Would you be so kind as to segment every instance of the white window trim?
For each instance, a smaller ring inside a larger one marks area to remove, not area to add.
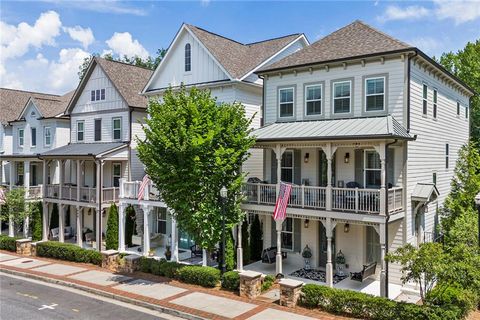
[[[115,177],[118,177],[120,180],[122,177],[122,163],[120,162],[113,162],[112,165],[112,187],[116,186],[114,185]],[[120,166],[120,175],[115,175],[115,166]]]
[[[90,102],[96,102],[105,101],[106,99],[106,88],[103,88],[99,89],[90,90]],[[104,91],[104,99],[102,99],[102,90]],[[99,97],[97,100],[96,92],[97,94],[97,90],[99,93]],[[94,94],[94,100],[92,100],[92,91]]]
[[[287,234],[291,234],[292,242],[292,249],[283,247],[283,242],[282,245],[282,250],[284,250],[290,252],[294,252],[295,248],[295,236],[294,234],[295,222],[294,218],[290,217],[286,217],[284,221],[286,227],[287,223],[285,222],[288,220],[286,219],[291,219],[291,221],[292,231],[290,231],[284,230],[283,226],[283,222],[282,225],[281,235],[283,238],[283,233]]]
[[[386,101],[385,96],[386,98],[386,78],[385,76],[382,76],[378,77],[373,77],[365,78],[364,86],[365,104],[364,108],[365,112],[380,112],[385,111]],[[367,110],[367,97],[372,96],[380,96],[378,95],[383,95],[383,109],[381,110]],[[367,81],[370,80],[376,80],[379,79],[383,79],[383,84],[384,92],[380,94],[381,93],[368,94],[367,91],[368,90],[367,85]]]
[[[37,132],[36,127],[31,127],[30,130],[31,138],[30,136],[31,140],[31,148],[36,148],[38,140],[37,142]],[[33,130],[35,130],[35,146],[33,143]]]
[[[167,212],[165,215],[165,219],[162,219],[161,216],[162,212],[161,211],[160,212],[161,208],[158,208],[156,214],[156,222],[155,226],[156,230],[156,233],[159,233],[158,226],[158,222],[160,221],[164,221],[166,225],[167,223],[167,214],[168,216]]]
[[[352,81],[350,80],[346,80],[342,81],[336,81],[332,83],[332,88],[333,106],[333,114],[348,114],[352,112]],[[344,83],[349,83],[350,89],[350,93],[348,97],[349,98],[349,111],[347,112],[336,112],[335,109],[335,100],[338,99],[346,99],[347,97],[335,97],[335,85],[338,84],[342,84]]]
[[[122,129],[123,131],[122,124],[122,117],[116,117],[112,118],[112,140],[117,141],[121,141],[122,139]],[[116,120],[119,120],[120,126],[120,128],[119,129],[115,129],[115,125],[114,125]],[[120,137],[117,139],[115,139],[115,132],[116,130],[120,130]]]
[[[433,88],[432,97],[432,116],[434,120],[436,120],[438,116],[438,90],[435,88]],[[436,96],[436,100],[435,102],[435,98]]]
[[[308,85],[305,86],[305,98],[304,96],[305,102],[305,115],[306,117],[313,116],[319,116],[323,114],[323,85],[320,83],[316,84],[312,84]],[[308,88],[312,88],[310,87],[320,87],[321,97],[320,99],[316,99],[308,100],[307,97],[308,92]],[[307,103],[310,102],[318,102],[316,101],[320,101],[320,113],[314,114],[308,114],[308,108]]]
[[[19,147],[23,147],[24,145],[25,136],[25,132],[23,128],[19,128],[18,131],[18,141],[17,139],[18,145]],[[22,134],[19,133],[22,132]]]
[[[79,142],[84,142],[85,140],[85,121],[83,120],[77,120],[76,125],[76,141]],[[82,132],[83,138],[84,139],[80,140],[78,138],[79,136],[79,132]],[[83,127],[81,131],[79,129],[79,123],[82,123],[82,127]]]
[[[282,161],[280,161],[281,165],[281,168],[280,173],[281,173],[283,169],[291,169],[292,171],[292,180],[294,180],[295,162],[294,154],[293,150],[285,150],[282,155],[282,159],[283,161],[283,156],[288,153],[291,154],[292,162],[292,166],[290,167],[285,167],[282,165]],[[282,181],[280,175],[279,180]],[[287,183],[293,183],[293,181],[289,182]]]
[[[364,161],[363,159],[364,167],[364,175],[363,179],[364,183],[364,188],[367,188],[367,180],[366,175],[367,177],[367,171],[377,171],[381,173],[381,163],[380,164],[380,168],[368,168],[367,165],[367,154],[369,153],[373,153],[377,154],[377,152],[373,150],[365,150],[364,155]],[[381,160],[379,161],[381,162]]]
[[[456,116],[459,117],[460,117],[461,113],[461,105],[460,101],[457,101],[456,108],[457,108],[456,112]]]
[[[184,47],[184,72],[187,73],[191,73],[192,71],[192,47],[191,43],[186,43]],[[187,44],[189,48],[189,52],[188,59],[189,57],[189,62],[188,67],[189,65],[189,70],[186,70],[187,64],[187,54],[186,56],[187,48]]]
[[[47,126],[45,127],[44,128],[44,143],[45,147],[48,147],[52,145],[52,140],[51,127]],[[50,143],[47,144],[47,130],[49,133]]]
[[[427,117],[428,115],[428,92],[429,88],[427,83],[422,83],[422,115],[423,117]],[[427,90],[427,94],[425,98],[424,96],[424,90],[425,86]],[[426,113],[424,113],[424,108],[423,106],[425,102],[426,104]]]
[[[279,88],[278,91],[278,117],[283,119],[287,118],[294,118],[295,116],[295,87],[291,86],[293,87],[287,87]],[[284,90],[288,90],[290,89],[293,91],[292,96],[292,102],[281,102],[281,91]],[[289,104],[292,103],[292,115],[290,116],[281,116],[281,105],[284,104]]]

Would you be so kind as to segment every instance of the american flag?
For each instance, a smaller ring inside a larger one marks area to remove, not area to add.
[[[274,220],[284,220],[286,216],[286,211],[291,191],[292,185],[281,182],[280,187],[279,195],[277,199],[273,215]]]
[[[1,186],[0,188],[0,204],[5,204],[5,195],[6,197],[4,189]]]
[[[137,196],[139,201],[143,199],[144,197],[144,192],[145,188],[148,184],[150,181],[150,179],[148,175],[145,175],[141,183],[138,191],[138,195]]]

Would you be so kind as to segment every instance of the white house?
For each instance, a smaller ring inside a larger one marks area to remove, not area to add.
[[[165,90],[170,87],[177,90],[181,84],[188,88],[193,87],[209,89],[214,97],[220,102],[240,102],[245,106],[247,117],[253,117],[252,127],[256,128],[260,127],[262,119],[262,80],[254,72],[260,68],[269,65],[298,50],[308,45],[308,41],[303,34],[295,34],[248,44],[244,44],[189,24],[183,24],[175,36],[164,58],[144,88],[142,94],[147,97],[161,98]],[[156,254],[162,256],[166,244],[172,242],[173,259],[190,258],[190,250],[194,243],[189,235],[177,229],[176,223],[166,211],[166,206],[162,201],[143,200],[137,201],[138,181],[128,181],[123,184],[124,188],[120,200],[121,224],[124,220],[123,215],[125,206],[129,204],[142,209],[144,216],[144,254],[150,250],[150,238],[155,239],[159,237],[164,239],[151,246],[157,246]],[[248,177],[263,177],[263,152],[258,150],[252,150],[252,156],[244,166],[244,171],[248,173]],[[123,235],[120,234],[120,250],[125,251]],[[178,257],[178,245],[185,255]],[[160,207],[155,214],[150,214],[155,207]]]
[[[368,270],[376,270],[375,278],[380,279],[380,293],[385,296],[388,283],[401,284],[398,265],[389,264],[388,271],[384,259],[386,252],[408,243],[416,244],[433,239],[439,210],[449,192],[458,151],[469,139],[468,108],[472,90],[417,48],[395,39],[359,21],[355,21],[307,47],[255,72],[264,81],[264,127],[253,131],[257,138],[256,147],[264,151],[264,174],[262,183],[246,183],[245,188],[246,201],[242,208],[250,213],[259,215],[262,223],[264,248],[286,253],[287,259],[276,258],[273,265],[257,262],[245,268],[265,272],[304,277],[302,253],[307,245],[312,251],[311,266],[323,271],[312,275],[328,285],[360,290],[372,282],[362,283],[343,278],[342,273],[362,271],[366,264]],[[272,216],[280,180],[293,185],[286,218],[283,224],[273,221]],[[345,256],[346,265],[335,264],[340,252]]]

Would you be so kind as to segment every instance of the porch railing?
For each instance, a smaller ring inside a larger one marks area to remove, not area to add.
[[[59,196],[59,185],[57,184],[49,184],[51,185],[47,185],[47,190],[46,194],[48,198],[58,198]]]
[[[39,186],[30,186],[28,192],[27,198],[30,199],[34,199],[41,198],[42,196],[42,190],[43,186],[41,185],[37,185]]]
[[[85,202],[96,202],[96,188],[86,187],[80,187],[80,201]]]
[[[141,182],[139,181],[130,181],[126,182],[127,181],[123,182],[123,196],[124,198],[133,199],[137,199],[138,197],[138,192],[140,185]]]
[[[138,193],[141,185],[141,181],[121,181],[120,185],[120,189],[124,188],[123,189],[123,195],[121,192],[122,190],[119,190],[119,197],[127,199],[138,199]],[[153,201],[161,201],[162,199],[159,191],[153,183],[149,183],[146,187],[144,191],[146,196],[148,194],[148,200]],[[147,200],[146,198],[143,199]]]
[[[380,214],[381,210],[381,189],[342,188],[331,187],[331,209],[335,211],[339,211],[368,214]],[[327,209],[327,187],[297,185],[293,185],[289,202],[290,207],[313,209]],[[276,191],[277,185],[273,184],[249,183],[244,183],[242,190],[245,197],[244,202],[251,204],[270,205],[275,205],[276,199]],[[388,193],[389,209],[390,213],[397,212],[403,210],[403,189],[400,187],[390,188]]]
[[[67,200],[77,200],[77,187],[75,186],[63,186],[62,189],[62,199]]]
[[[119,189],[118,187],[110,187],[106,188],[103,188],[102,201],[105,202],[112,202],[118,201]]]

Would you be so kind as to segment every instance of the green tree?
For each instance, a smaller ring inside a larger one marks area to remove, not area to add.
[[[106,232],[106,249],[108,250],[112,249],[113,250],[117,250],[118,248],[118,230],[119,226],[118,221],[119,217],[118,214],[118,210],[117,206],[113,203],[112,203],[109,209]]]
[[[15,228],[15,232],[20,232],[23,228],[23,223],[30,214],[28,207],[25,200],[25,192],[24,188],[16,188],[6,192],[5,197],[5,202],[2,206],[2,210],[0,212],[2,221],[7,221],[12,220]]]
[[[50,230],[59,227],[59,212],[58,205],[55,203],[53,203],[52,208],[52,210],[50,222]]]
[[[135,225],[135,219],[134,221],[135,216],[135,212],[133,207],[132,206],[128,206],[125,211],[126,218],[125,227],[125,242],[126,246],[131,247],[132,245],[132,237],[134,233]]]
[[[249,149],[254,145],[254,138],[250,136],[251,131],[250,127],[251,119],[246,119],[244,107],[238,103],[229,104],[219,103],[211,96],[209,91],[193,88],[188,92],[183,86],[177,93],[168,88],[163,97],[163,102],[150,99],[148,110],[150,117],[146,119],[144,129],[147,138],[138,141],[139,156],[146,167],[146,171],[162,194],[162,198],[172,211],[180,227],[194,238],[197,244],[210,251],[219,243],[221,236],[221,225],[223,217],[219,196],[222,185],[228,189],[225,218],[227,229],[230,229],[239,222],[243,215],[240,209],[241,199],[241,188],[244,178],[240,168],[249,155]]]
[[[41,202],[38,201],[31,204],[30,203],[31,209],[31,214],[30,227],[32,239],[34,241],[38,241],[42,240],[42,231],[43,221],[42,217],[43,213],[43,207]]]
[[[254,217],[253,221],[250,228],[250,252],[251,258],[254,262],[255,261],[261,260],[261,256],[263,247],[263,239],[261,223],[260,224],[259,216],[255,214]]]
[[[477,92],[480,92],[480,39],[478,39],[474,42],[468,42],[464,49],[460,50],[456,53],[450,52],[443,54],[440,59],[440,63],[448,70],[458,77]],[[474,142],[477,147],[480,147],[480,96],[477,94],[470,99],[470,119],[471,141]]]
[[[226,271],[231,271],[235,269],[236,261],[236,254],[235,243],[233,235],[231,231],[232,230],[227,230],[226,233],[226,248],[225,252],[226,258],[225,263],[226,267]]]
[[[243,262],[244,264],[248,264],[250,261],[251,257],[250,253],[249,236],[249,226],[247,217],[246,216],[242,224],[242,230],[241,228],[242,238],[242,242]]]
[[[150,56],[144,59],[137,56],[129,57],[125,55],[122,57],[115,57],[111,54],[107,54],[102,57],[107,60],[112,61],[116,61],[126,63],[132,65],[149,69],[155,70],[162,60],[166,53],[166,49],[157,49],[156,55],[154,57]],[[97,52],[85,58],[79,68],[78,75],[80,80],[82,80],[89,65],[92,59],[92,58],[101,56]]]

